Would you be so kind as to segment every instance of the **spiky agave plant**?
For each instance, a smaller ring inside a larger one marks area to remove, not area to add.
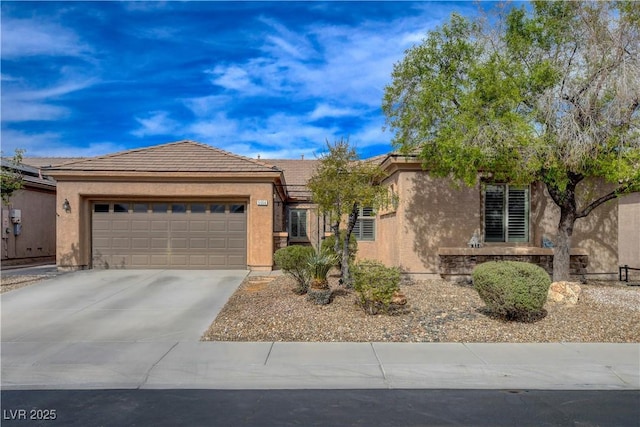
[[[309,268],[312,279],[310,285],[312,288],[319,289],[325,289],[329,287],[327,277],[328,273],[332,267],[336,264],[337,260],[336,256],[331,254],[325,250],[319,250],[310,255],[307,260],[307,264]]]

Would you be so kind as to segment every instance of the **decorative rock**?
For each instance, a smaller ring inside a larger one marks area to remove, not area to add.
[[[576,283],[569,282],[563,281],[552,283],[549,289],[547,300],[549,301],[566,304],[567,305],[573,305],[577,304],[581,291],[581,287]]]
[[[407,304],[407,299],[405,295],[397,291],[393,294],[391,301],[391,304],[398,305],[403,305]]]

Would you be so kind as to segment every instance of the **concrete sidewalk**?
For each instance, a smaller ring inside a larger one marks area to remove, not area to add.
[[[640,344],[531,344],[381,343],[187,342],[163,343],[76,343],[74,351],[94,355],[83,363],[67,364],[64,357],[20,366],[3,366],[2,388],[7,389],[334,389],[373,389],[396,388],[445,389],[613,390],[640,390]],[[116,351],[117,357],[99,357]]]

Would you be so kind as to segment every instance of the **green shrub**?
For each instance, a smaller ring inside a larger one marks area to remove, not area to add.
[[[332,235],[325,237],[321,244],[321,249],[328,252],[330,254],[336,256],[336,265],[340,265],[342,258],[342,249],[344,240],[346,236],[346,230],[340,230],[340,250],[337,254],[335,251],[335,235]],[[355,260],[356,254],[358,249],[357,246],[357,241],[355,235],[351,234],[349,241],[349,260],[352,264]]]
[[[336,264],[336,257],[325,250],[322,250],[317,252],[315,251],[308,256],[307,263],[309,273],[314,281],[325,284],[327,283],[327,277],[329,270]]]
[[[523,262],[505,261],[487,262],[476,266],[472,274],[474,287],[490,311],[508,320],[534,320],[544,315],[543,306],[546,300],[551,281],[547,272],[537,265]]]
[[[364,260],[352,266],[353,286],[358,296],[360,305],[370,314],[375,314],[379,311],[383,311],[388,312],[394,295],[399,289],[399,285],[401,278],[400,270],[396,267],[386,267],[382,263],[371,260]]]
[[[274,259],[277,266],[296,280],[297,284],[295,292],[299,294],[303,294],[307,292],[309,285],[310,278],[308,260],[315,252],[313,248],[308,246],[293,245],[277,250],[274,255]]]

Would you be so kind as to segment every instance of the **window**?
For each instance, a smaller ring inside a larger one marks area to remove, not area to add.
[[[308,239],[307,228],[307,210],[299,209],[292,209],[290,212],[289,229],[289,238],[296,240],[304,240]]]
[[[206,205],[204,204],[195,203],[191,203],[190,208],[191,213],[205,213],[206,211]]]
[[[145,203],[134,203],[133,206],[133,212],[138,213],[147,213],[148,209],[148,205]]]
[[[210,207],[210,212],[213,213],[225,213],[226,209],[225,210],[225,205],[219,204],[212,204]]]
[[[528,242],[529,238],[529,189],[525,187],[518,187],[501,184],[495,184],[493,185],[487,185],[485,191],[485,205],[484,214],[485,236],[485,242]]]
[[[127,203],[114,203],[113,208],[114,206],[114,212],[117,213],[128,213],[129,209],[129,204]]]
[[[109,204],[96,203],[94,206],[94,212],[99,213],[108,213],[109,211]]]
[[[353,234],[357,240],[367,240],[371,241],[375,240],[375,213],[372,208],[360,208],[357,220],[353,230]]]
[[[187,205],[185,204],[173,204],[171,205],[172,213],[186,213],[187,209]]]
[[[234,205],[230,205],[230,213],[244,213],[245,211],[245,206],[240,204],[232,204]]]
[[[152,206],[152,212],[155,213],[166,213],[167,211],[168,205],[165,203],[153,203]]]

